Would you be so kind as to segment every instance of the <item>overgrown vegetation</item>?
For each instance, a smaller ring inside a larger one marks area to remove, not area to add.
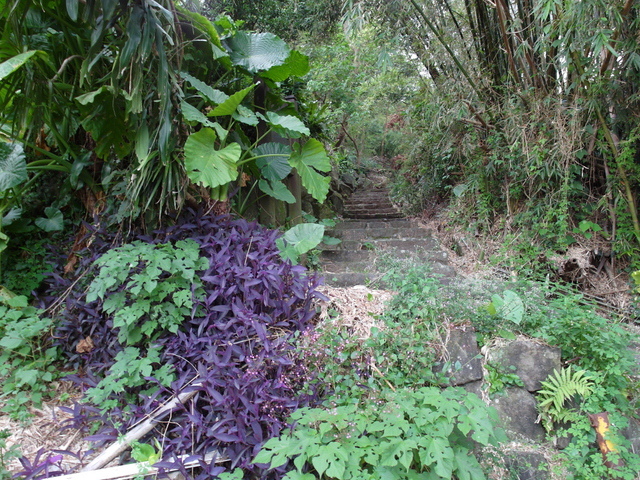
[[[523,334],[561,348],[564,366],[539,394],[540,411],[550,436],[567,437],[568,447],[559,454],[574,479],[608,478],[612,473],[597,450],[587,415],[607,411],[613,422],[611,438],[624,465],[614,475],[631,479],[640,467],[620,432],[638,408],[638,386],[631,376],[630,335],[621,322],[600,316],[579,297],[546,283],[511,281],[476,290],[473,285],[445,290],[419,265],[390,265],[386,281],[397,293],[366,339],[355,339],[348,330],[312,325],[320,280],[295,263],[323,238],[326,221],[298,226],[306,211],[330,197],[366,182],[368,168],[392,170],[393,197],[410,213],[433,216],[446,202],[445,220],[477,239],[500,237],[501,251],[492,261],[534,279],[549,275],[548,259],[580,241],[599,257],[594,267],[616,280],[619,267],[637,269],[640,237],[636,194],[640,181],[638,162],[638,6],[631,1],[535,2],[330,0],[234,1],[217,2],[78,0],[39,2],[14,0],[2,3],[0,13],[0,283],[0,372],[4,413],[28,422],[28,407],[51,397],[51,382],[64,373],[87,392],[82,402],[66,409],[73,415],[68,425],[109,443],[175,394],[191,395],[132,449],[134,460],[163,459],[159,466],[197,478],[484,478],[479,458],[502,439],[489,409],[477,397],[444,385],[441,346],[450,325],[473,326],[482,344]],[[41,452],[23,462],[24,478],[44,478],[66,470],[62,453]],[[487,364],[487,394],[496,395],[521,382],[515,373]],[[16,452],[0,439],[0,477]],[[179,456],[187,452],[203,461],[197,470],[187,470]],[[290,228],[284,235],[228,214]],[[219,465],[214,451],[231,459]],[[64,452],[82,461],[85,452]]]

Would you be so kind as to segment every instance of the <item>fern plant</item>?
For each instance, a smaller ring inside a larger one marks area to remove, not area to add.
[[[544,427],[548,432],[552,430],[554,424],[575,421],[578,416],[578,411],[570,402],[577,397],[585,398],[593,391],[594,383],[585,370],[573,370],[570,366],[560,370],[556,370],[550,375],[546,381],[541,382],[542,388],[538,393],[538,406],[541,416],[542,423]]]

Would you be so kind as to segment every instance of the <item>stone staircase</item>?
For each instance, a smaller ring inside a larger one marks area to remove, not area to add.
[[[442,283],[449,283],[455,272],[447,263],[447,255],[439,246],[428,230],[420,227],[405,217],[390,203],[388,191],[384,186],[377,186],[363,191],[355,192],[345,204],[344,213],[345,220],[339,223],[326,234],[342,239],[341,243],[334,246],[328,246],[322,251],[321,258],[326,283],[332,286],[343,287],[371,284],[384,287],[381,281],[384,274],[376,265],[376,260],[382,254],[413,260],[429,264],[434,274],[442,276]]]

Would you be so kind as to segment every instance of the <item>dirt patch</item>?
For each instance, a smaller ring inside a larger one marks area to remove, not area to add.
[[[72,408],[74,401],[79,401],[82,395],[78,388],[69,382],[53,382],[52,387],[54,391],[52,400],[44,402],[40,408],[30,407],[29,411],[31,418],[25,422],[14,421],[7,413],[0,413],[0,430],[8,430],[11,435],[6,439],[7,449],[16,446],[22,455],[29,459],[33,459],[39,451],[67,450],[73,452],[85,451],[90,448],[90,444],[84,441],[85,434],[74,428],[63,428],[69,426],[67,422],[71,419],[72,415],[61,410],[60,406]],[[22,470],[22,464],[16,459],[5,467],[15,473]],[[69,462],[73,462],[72,458],[68,456]]]

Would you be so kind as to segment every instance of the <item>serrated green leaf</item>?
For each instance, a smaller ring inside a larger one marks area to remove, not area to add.
[[[236,164],[240,157],[242,152],[240,145],[233,143],[220,150],[215,150],[216,133],[211,128],[204,128],[188,137],[184,147],[185,165],[189,177],[192,182],[211,188],[225,185],[236,179],[238,174]]]
[[[24,339],[14,336],[4,336],[0,341],[0,346],[7,349],[14,350],[19,347],[24,343]]]
[[[321,203],[325,200],[329,190],[330,178],[322,175],[318,172],[329,172],[332,168],[328,157],[321,143],[314,139],[309,139],[302,148],[299,148],[293,152],[289,159],[289,164],[299,172],[303,185],[307,190],[311,196]]]
[[[17,220],[21,218],[22,212],[22,208],[18,207],[13,207],[2,217],[1,222],[2,227],[11,225],[13,223]]]

